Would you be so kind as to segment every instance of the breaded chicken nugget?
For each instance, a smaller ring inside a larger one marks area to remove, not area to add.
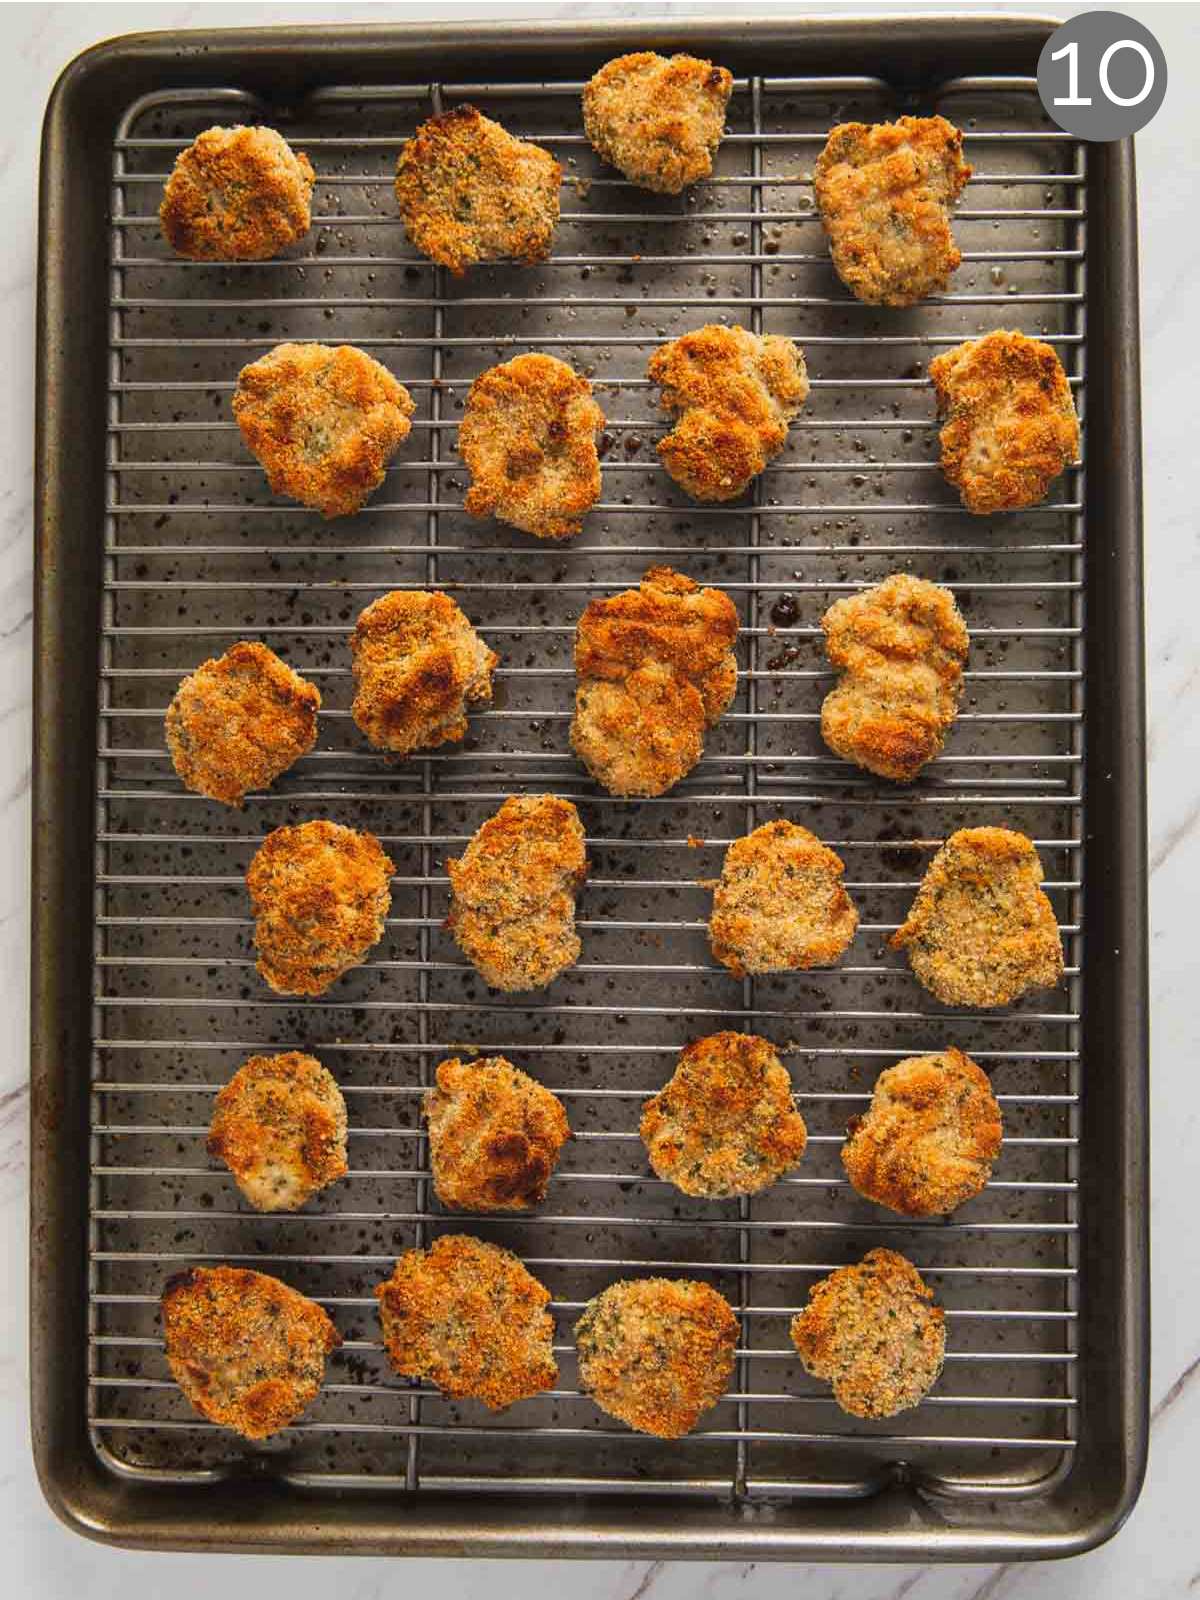
[[[825,742],[834,753],[875,774],[902,782],[911,781],[942,749],[946,732],[956,718],[968,648],[968,631],[949,590],[906,574],[894,574],[873,588],[835,602],[822,617],[827,657],[843,677],[822,703],[821,730]]]
[[[227,261],[268,259],[307,234],[311,224],[310,202],[315,179],[308,156],[293,151],[283,137],[271,128],[238,126],[208,128],[179,154],[164,189],[159,215],[163,234],[177,254],[196,260]]]
[[[570,1130],[561,1100],[502,1056],[465,1061],[454,1058],[439,1064],[435,1087],[425,1095],[423,1110],[429,1129],[430,1158],[435,1190],[443,1205],[468,1210],[522,1210],[541,1202]]]
[[[838,1269],[812,1287],[806,1308],[791,1320],[791,1337],[807,1372],[832,1383],[834,1398],[843,1411],[860,1418],[891,1417],[918,1404],[933,1386],[943,1367],[945,1342],[944,1313],[915,1267],[902,1255],[887,1249],[874,1249],[857,1264]]]
[[[843,861],[803,827],[781,819],[763,825],[729,845],[715,894],[709,929],[713,955],[737,977],[833,965],[855,937],[858,915],[842,885]]]
[[[708,325],[661,346],[651,358],[647,369],[650,380],[662,386],[660,406],[680,419],[656,447],[669,475],[695,500],[721,503],[739,497],[785,445],[788,423],[796,416],[808,396],[809,384],[803,354],[791,340],[777,335],[759,336],[743,328]]]
[[[575,897],[588,872],[584,831],[574,804],[553,795],[526,795],[507,798],[497,813],[482,824],[459,859],[446,860],[452,895],[446,925],[465,954],[491,988],[512,992],[545,987],[577,960],[581,946],[575,927]]]
[[[613,795],[655,796],[663,793],[687,775],[702,757],[704,733],[726,711],[736,691],[737,667],[733,650],[738,631],[737,612],[727,596],[666,567],[648,569],[638,588],[588,603],[576,630],[575,661],[578,685],[570,737],[572,746],[594,778]]]
[[[948,481],[957,487],[966,510],[979,515],[1036,505],[1044,499],[1051,482],[1080,457],[1080,430],[1068,379],[1056,352],[1047,344],[1015,331],[998,330],[949,350],[931,361],[929,370],[936,392],[939,415],[946,419],[940,433],[942,469]]]
[[[738,1334],[738,1318],[723,1296],[703,1282],[680,1279],[649,1278],[614,1282],[588,1303],[575,1328],[581,1388],[603,1411],[641,1432],[672,1440],[688,1433],[725,1392],[733,1372]]]
[[[459,277],[476,262],[510,258],[528,266],[547,258],[559,214],[560,164],[539,145],[515,138],[472,106],[465,103],[426,121],[403,147],[397,167],[395,191],[407,234],[415,248]]]
[[[672,194],[711,174],[714,155],[724,131],[726,109],[733,87],[732,74],[708,61],[683,54],[666,58],[653,52],[635,52],[607,62],[585,85],[582,98],[585,133],[595,150],[631,182],[654,192]]]
[[[344,1176],[347,1170],[347,1115],[345,1101],[331,1073],[312,1056],[294,1051],[272,1056],[254,1056],[247,1060],[218,1095],[207,1139],[207,1152],[227,1165],[243,1195],[255,1209],[265,1212],[297,1210],[318,1192]]]
[[[913,971],[921,983],[944,1004],[992,1007],[1007,1005],[1032,989],[1055,987],[1062,979],[1064,967],[1062,944],[1053,907],[1042,889],[1043,871],[1034,843],[1022,834],[995,826],[955,831],[932,860],[903,925],[888,940],[893,949],[907,948]]]
[[[951,1212],[984,1189],[1002,1144],[1001,1112],[986,1075],[978,1065],[957,1048],[950,1047],[942,1053],[905,1059],[882,1072],[877,1080],[869,1110],[851,1122],[841,1157],[851,1184],[866,1198],[908,1216],[924,1216]]]
[[[351,715],[371,744],[397,757],[464,738],[469,706],[491,703],[493,670],[499,658],[486,646],[456,602],[440,591],[397,591],[382,596],[361,612],[350,640],[356,689]]]
[[[182,680],[165,716],[166,743],[175,769],[187,789],[240,808],[248,791],[267,788],[315,745],[321,693],[260,642],[244,641],[234,644],[222,657],[208,660]]]
[[[834,128],[814,167],[815,198],[830,244],[834,267],[843,282],[861,302],[899,307],[911,305],[945,286],[962,259],[950,229],[950,211],[973,171],[962,159],[962,133],[942,117],[918,118],[906,116],[891,124],[847,123]]]
[[[495,516],[499,520],[543,539],[564,539],[581,532],[583,516],[599,498],[602,482],[595,438],[606,419],[592,397],[591,384],[558,358],[531,352],[489,369],[472,382],[459,430],[459,449],[474,479],[465,499],[465,509],[475,517]]]
[[[318,510],[328,519],[357,512],[384,479],[388,463],[410,432],[414,404],[408,392],[381,364],[354,346],[283,344],[241,370],[231,406],[246,445],[263,467],[272,490]]]
[[[644,1107],[640,1128],[654,1172],[689,1195],[710,1198],[754,1194],[768,1187],[802,1158],[807,1140],[806,1126],[795,1105],[789,1075],[772,1046],[759,1036],[723,1031],[687,1045],[671,1079]]]
[[[428,1379],[450,1398],[477,1398],[494,1411],[539,1393],[554,1384],[559,1371],[552,1350],[554,1321],[547,1309],[551,1294],[510,1251],[466,1235],[444,1235],[427,1250],[412,1249],[398,1259],[391,1277],[376,1287],[384,1345],[395,1371],[402,1376]]]
[[[263,842],[250,864],[246,879],[254,914],[259,973],[276,993],[314,995],[324,993],[338,977],[361,963],[382,936],[391,898],[390,878],[395,867],[374,836],[323,819],[275,829]]]
[[[296,1421],[317,1396],[325,1375],[326,1357],[343,1343],[330,1318],[318,1304],[271,1275],[221,1264],[213,1268],[193,1267],[168,1279],[161,1296],[166,1358],[174,1378],[193,1407],[209,1420],[253,1440],[265,1439]]]

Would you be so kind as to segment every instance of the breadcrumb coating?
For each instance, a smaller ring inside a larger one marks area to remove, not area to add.
[[[176,254],[195,260],[228,261],[269,259],[304,236],[311,226],[311,197],[316,177],[307,155],[293,151],[281,135],[271,128],[239,126],[208,128],[178,155],[164,189],[159,216],[164,235]]]
[[[271,490],[318,510],[327,519],[356,513],[384,480],[389,460],[410,433],[414,404],[406,388],[382,365],[356,346],[284,343],[241,370],[231,407],[246,445],[265,470]]]
[[[465,1061],[454,1058],[438,1065],[435,1088],[425,1095],[423,1111],[428,1124],[431,1166],[436,1194],[445,1206],[471,1210],[523,1210],[541,1202],[570,1131],[564,1107],[556,1095],[501,1056]]]
[[[176,772],[189,790],[240,808],[248,791],[267,788],[312,748],[316,740],[321,693],[264,645],[255,641],[240,641],[218,658],[210,658],[182,680],[165,716],[165,731],[168,750]]]
[[[854,937],[859,917],[842,884],[843,861],[803,827],[782,819],[764,824],[729,846],[715,893],[709,929],[713,955],[737,977],[831,965],[839,959]]]
[[[955,831],[932,860],[904,923],[888,940],[892,948],[907,949],[912,968],[919,981],[944,1004],[990,1008],[1010,1004],[1031,989],[1054,988],[1062,979],[1064,967],[1062,944],[1053,907],[1042,889],[1043,871],[1034,843],[1022,834],[995,826]]]
[[[947,351],[932,360],[929,369],[936,393],[939,415],[945,419],[940,434],[942,470],[970,513],[981,515],[1040,504],[1054,479],[1080,457],[1080,430],[1069,381],[1056,352],[1049,345],[1016,331],[998,330]]]
[[[345,1101],[331,1073],[311,1055],[292,1051],[268,1057],[257,1054],[245,1062],[218,1094],[207,1140],[207,1152],[227,1165],[243,1195],[258,1211],[295,1211],[321,1190],[344,1176],[347,1170],[347,1115]]]
[[[653,52],[637,52],[608,61],[585,85],[582,98],[585,134],[597,152],[634,184],[653,192],[675,194],[712,172],[713,158],[724,131],[726,110],[733,88],[732,74],[708,61],[681,53],[667,58]]]

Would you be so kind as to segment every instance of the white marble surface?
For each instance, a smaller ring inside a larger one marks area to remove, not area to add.
[[[432,1599],[525,1592],[551,1581],[562,1600],[679,1600],[686,1595],[777,1597],[939,1600],[1082,1596],[1164,1600],[1200,1593],[1200,1519],[1196,1515],[1200,1443],[1200,1235],[1189,1203],[1200,1114],[1197,1108],[1194,903],[1200,862],[1200,628],[1200,541],[1194,488],[1196,359],[1200,344],[1200,179],[1193,103],[1200,86],[1200,5],[1132,5],[1165,46],[1171,74],[1166,104],[1139,139],[1145,416],[1153,1033],[1154,1419],[1147,1489],[1125,1530],[1101,1551],[1055,1566],[880,1568],[578,1563],[549,1574],[543,1564],[291,1560],[287,1558],[154,1556],[101,1549],[60,1528],[40,1498],[29,1455],[26,1390],[27,1041],[33,331],[37,151],[42,110],[55,76],[75,53],[101,38],[134,30],[315,20],[368,21],[448,15],[577,16],[593,7],[514,0],[502,8],[444,0],[441,5],[157,4],[0,6],[0,210],[7,237],[0,260],[0,929],[0,979],[6,1047],[0,1059],[0,1246],[6,1292],[0,1301],[0,1544],[10,1592],[32,1600],[172,1594],[179,1600],[221,1591],[232,1600],[286,1584],[293,1600],[335,1593],[347,1600],[370,1600],[404,1583]],[[649,13],[729,12],[727,0],[717,6],[657,4]],[[836,4],[779,6],[753,0],[757,10],[834,12]],[[604,16],[642,10],[619,2],[595,8]],[[1081,6],[1018,7],[1065,15]]]

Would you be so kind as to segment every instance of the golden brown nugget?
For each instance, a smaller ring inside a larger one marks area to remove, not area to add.
[[[391,899],[390,877],[395,867],[374,836],[323,819],[278,828],[268,835],[251,862],[246,879],[252,903],[259,973],[276,993],[319,996],[341,975],[360,964],[382,936]]]
[[[889,1417],[916,1406],[930,1390],[943,1369],[945,1345],[944,1313],[915,1267],[902,1255],[887,1249],[874,1249],[855,1265],[841,1268],[812,1286],[806,1308],[791,1320],[791,1337],[807,1373],[832,1383],[834,1399],[844,1412],[863,1418]]]
[[[739,629],[736,608],[726,595],[663,566],[648,570],[638,588],[588,603],[577,627],[575,653],[577,680],[576,706],[570,734],[572,747],[596,780],[611,793],[624,796],[661,795],[688,774],[701,758],[705,733],[727,709],[736,691],[737,667],[733,650]]]
[[[390,1278],[376,1287],[385,1350],[398,1375],[430,1380],[449,1398],[477,1398],[494,1411],[550,1388],[559,1374],[552,1350],[554,1322],[547,1308],[551,1294],[510,1251],[466,1235],[448,1235],[438,1238],[428,1250],[413,1249],[400,1257]]]
[[[311,749],[316,741],[321,693],[265,646],[255,641],[240,641],[219,658],[207,660],[182,680],[165,716],[167,748],[177,774],[189,790],[239,808],[250,790],[265,789]]]
[[[943,117],[916,118],[906,116],[891,124],[847,123],[834,128],[814,167],[815,198],[839,278],[861,302],[899,307],[912,305],[931,293],[944,289],[962,259],[949,226],[951,209],[971,175],[973,169],[962,159],[962,133]]]
[[[949,1213],[984,1189],[1002,1145],[1001,1112],[985,1072],[960,1050],[951,1047],[937,1054],[907,1058],[879,1075],[868,1112],[852,1120],[841,1157],[851,1184],[866,1198],[910,1217]]]
[[[647,369],[650,380],[662,387],[660,405],[679,419],[656,448],[669,474],[694,500],[721,503],[739,497],[786,444],[788,423],[798,414],[810,390],[803,354],[791,340],[777,335],[759,336],[743,328],[708,325],[661,346],[651,358]]]
[[[553,795],[512,796],[480,827],[460,857],[445,862],[453,894],[446,924],[463,952],[491,988],[514,992],[545,987],[577,960],[582,946],[575,928],[575,898],[588,872],[584,831],[574,804]]]
[[[1064,967],[1062,945],[1054,910],[1042,889],[1043,871],[1034,844],[1024,835],[994,826],[954,832],[932,860],[904,923],[888,940],[893,948],[906,949],[916,978],[943,1004],[991,1008],[1009,1004],[1030,990],[1055,987],[1062,979]]]
[[[394,188],[408,238],[418,250],[459,277],[476,262],[511,259],[529,266],[547,258],[558,217],[562,167],[545,149],[515,137],[467,103],[427,120],[401,150]]]
[[[942,470],[970,513],[981,515],[1036,505],[1044,499],[1053,480],[1079,458],[1080,430],[1069,382],[1056,352],[1047,344],[1015,331],[999,330],[951,349],[933,360],[929,369],[936,393],[939,415],[945,419],[940,435]]]
[[[492,672],[499,658],[486,646],[456,602],[442,592],[395,590],[381,597],[361,612],[350,640],[356,692],[352,707],[353,719],[372,745],[399,759],[414,751],[461,740],[467,732],[469,708],[492,701]]]
[[[231,406],[246,445],[265,470],[272,491],[304,503],[329,519],[357,512],[384,479],[390,459],[410,433],[414,404],[407,390],[378,361],[351,345],[279,344],[264,357],[241,370]]]
[[[807,1140],[806,1126],[794,1103],[789,1075],[772,1046],[759,1036],[723,1031],[687,1045],[671,1079],[644,1107],[640,1129],[654,1173],[690,1195],[708,1198],[755,1194],[771,1185],[802,1158]]]
[[[957,714],[968,647],[968,631],[949,590],[906,574],[894,574],[872,589],[837,601],[822,617],[827,657],[842,678],[822,703],[821,732],[833,753],[875,774],[900,782],[910,782],[943,748],[945,737]]]
[[[251,1440],[265,1439],[296,1421],[315,1399],[324,1380],[326,1359],[343,1341],[322,1307],[271,1275],[226,1265],[191,1268],[167,1280],[161,1298],[166,1360],[185,1397],[202,1416]]]
[[[226,261],[269,259],[304,236],[311,226],[311,198],[315,177],[307,155],[293,151],[281,135],[271,128],[238,126],[208,128],[178,155],[164,189],[159,216],[164,235],[176,254],[195,260]]]
[[[708,61],[680,53],[668,58],[652,52],[637,52],[608,61],[585,85],[582,98],[585,133],[595,150],[631,182],[654,193],[679,194],[686,186],[711,175],[715,153],[723,134],[727,105],[733,89],[732,74]]]
[[[842,884],[843,861],[803,827],[781,819],[763,825],[729,845],[715,894],[709,930],[713,955],[737,977],[831,965],[839,959],[854,937],[859,917]]]
[[[704,1283],[682,1279],[650,1278],[615,1282],[589,1301],[575,1328],[580,1385],[600,1409],[638,1431],[668,1440],[686,1435],[726,1391],[733,1371],[738,1334],[738,1318],[724,1297]]]
[[[565,539],[581,532],[584,514],[600,498],[601,476],[596,437],[605,420],[587,379],[576,374],[567,364],[546,354],[522,354],[481,374],[471,385],[459,431],[459,450],[474,479],[464,501],[467,512],[476,517],[494,516],[500,521],[544,539]]]
[[[570,1130],[561,1100],[502,1056],[467,1061],[452,1059],[438,1065],[435,1088],[426,1094],[423,1109],[429,1130],[430,1160],[436,1194],[443,1205],[468,1210],[522,1210],[541,1202]]]
[[[218,1094],[207,1140],[207,1152],[227,1165],[244,1197],[260,1212],[293,1211],[347,1173],[347,1115],[345,1101],[331,1073],[311,1055],[292,1051],[277,1055],[250,1057]]]

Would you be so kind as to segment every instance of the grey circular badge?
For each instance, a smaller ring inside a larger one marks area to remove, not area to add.
[[[1111,141],[1132,135],[1148,124],[1162,104],[1168,82],[1165,54],[1153,34],[1139,21],[1116,11],[1091,11],[1074,16],[1055,31],[1042,48],[1037,69],[1038,92],[1047,114],[1064,130],[1088,141]]]

